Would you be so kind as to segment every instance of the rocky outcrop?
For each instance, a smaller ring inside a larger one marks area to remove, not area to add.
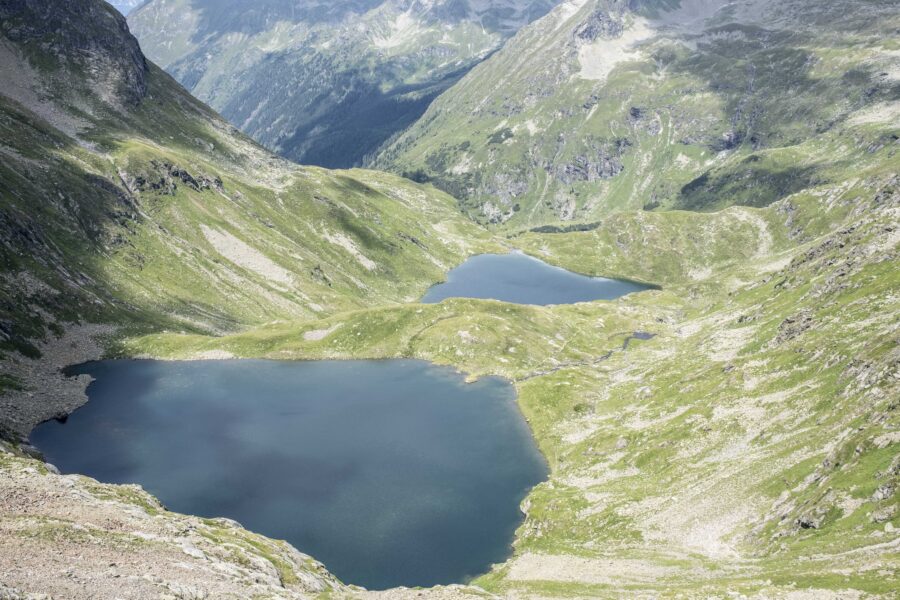
[[[624,25],[621,19],[621,15],[602,7],[595,10],[575,29],[574,34],[576,39],[581,42],[590,43],[602,38],[608,39],[621,37],[624,30]]]
[[[811,311],[806,310],[787,318],[779,325],[778,332],[775,343],[779,345],[798,337],[804,332],[813,327],[814,322]]]
[[[321,564],[283,542],[274,541],[246,531],[238,523],[225,519],[205,519],[168,512],[158,500],[136,485],[110,486],[76,475],[60,475],[47,465],[15,454],[10,447],[0,442],[0,515],[17,515],[17,519],[0,518],[0,598],[61,598],[74,599],[128,597],[170,599],[212,599],[262,597],[284,600],[299,600],[325,594],[346,595],[348,591]],[[26,566],[19,558],[28,557]]]
[[[552,170],[553,176],[559,181],[565,184],[570,184],[576,182],[593,182],[614,177],[624,170],[623,157],[627,149],[631,146],[631,142],[626,138],[621,138],[611,144],[595,141],[588,141],[587,145],[592,152],[579,154],[571,162],[560,164],[548,165],[548,170]]]
[[[211,190],[224,193],[224,186],[220,176],[203,173],[193,174],[184,167],[163,161],[151,160],[151,170],[130,176],[126,173],[120,173],[124,182],[133,193],[149,191],[160,194],[174,196],[178,188],[179,183],[184,185],[193,191],[200,192]]]

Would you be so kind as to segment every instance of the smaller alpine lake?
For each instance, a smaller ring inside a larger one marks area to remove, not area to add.
[[[586,276],[550,265],[520,252],[512,252],[508,254],[484,254],[471,257],[461,265],[449,272],[446,282],[433,285],[422,299],[422,303],[436,303],[450,297],[460,297],[498,300],[517,304],[552,305],[615,299],[630,293],[651,289],[656,287],[630,281]]]
[[[91,362],[68,370],[70,374],[89,374],[96,380],[87,388],[90,401],[63,421],[48,421],[33,432],[31,439],[62,472],[84,474],[109,483],[139,483],[172,510],[201,516],[233,518],[253,531],[284,540],[321,561],[344,582],[376,589],[464,582],[508,558],[515,530],[524,518],[518,506],[532,487],[546,478],[547,467],[516,404],[513,387],[503,380],[488,377],[467,385],[456,371],[416,360],[290,362],[255,360],[171,362],[144,360]]]

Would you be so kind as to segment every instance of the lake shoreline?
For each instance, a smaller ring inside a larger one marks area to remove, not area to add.
[[[33,359],[17,355],[11,360],[4,363],[4,373],[17,379],[22,389],[12,390],[0,396],[0,434],[14,442],[28,445],[31,432],[40,424],[55,419],[64,418],[88,402],[86,391],[91,379],[84,377],[70,377],[65,374],[66,370],[77,364],[98,360],[105,355],[107,347],[101,338],[116,334],[118,327],[106,324],[70,324],[59,338],[53,338],[40,345],[41,357]]]
[[[470,256],[462,263],[449,271],[443,281],[431,285],[418,303],[434,304],[450,298],[468,298],[500,301],[523,305],[546,306],[565,305],[597,301],[612,301],[633,293],[662,289],[658,285],[641,283],[633,280],[583,274],[545,261],[538,257],[517,249],[513,249],[505,254],[485,253]]]

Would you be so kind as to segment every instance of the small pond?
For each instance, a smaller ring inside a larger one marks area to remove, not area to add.
[[[94,362],[71,369],[71,374],[88,374],[96,378],[87,391],[91,401],[63,422],[51,421],[35,429],[31,439],[62,472],[85,474],[109,483],[140,483],[172,510],[209,517],[231,517],[253,531],[287,541],[320,560],[343,581],[375,589],[462,582],[507,559],[515,530],[522,520],[519,504],[531,488],[546,478],[546,466],[517,407],[513,388],[502,379],[486,378],[469,385],[453,370],[414,360],[318,362],[239,361],[167,362],[138,360]]]
[[[458,297],[492,299],[521,304],[544,305],[567,304],[597,300],[610,300],[635,292],[654,288],[647,285],[629,281],[586,276],[553,266],[519,252],[504,254],[487,254],[475,256],[449,272],[446,282],[432,286],[422,299],[422,303],[437,303],[447,298]]]

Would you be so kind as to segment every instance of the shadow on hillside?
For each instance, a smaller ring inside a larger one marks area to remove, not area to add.
[[[672,72],[705,82],[707,90],[722,101],[724,118],[713,128],[702,132],[702,141],[714,152],[758,153],[698,177],[680,189],[676,207],[697,210],[714,208],[726,199],[729,204],[764,206],[806,187],[827,181],[829,173],[841,168],[842,161],[794,163],[776,164],[764,158],[766,151],[798,145],[842,126],[850,114],[868,105],[900,98],[900,87],[883,78],[871,67],[852,67],[835,76],[813,74],[820,60],[809,48],[814,48],[816,40],[795,32],[769,30],[753,26],[729,25],[708,31],[695,39],[697,51],[686,56],[668,55],[667,68]]]

